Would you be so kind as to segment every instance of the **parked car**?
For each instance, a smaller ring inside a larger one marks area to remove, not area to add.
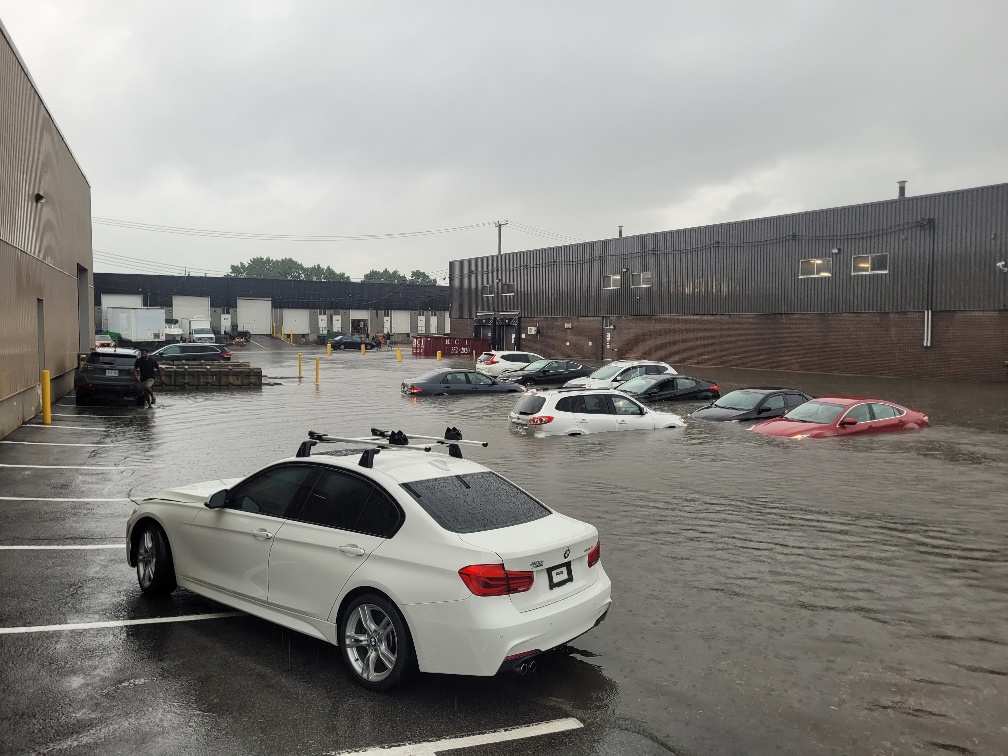
[[[430,371],[410,380],[401,383],[401,393],[409,396],[464,395],[519,392],[524,390],[519,384],[503,382],[474,370],[454,369],[439,369]]]
[[[914,430],[929,427],[929,418],[922,412],[879,399],[844,397],[821,397],[798,406],[782,417],[757,424],[750,430],[767,435],[795,438],[819,438]]]
[[[368,350],[375,348],[376,344],[368,337],[361,334],[344,334],[330,339],[328,343],[330,344],[333,350],[339,350],[354,349],[359,351],[362,345]]]
[[[625,393],[642,402],[650,402],[672,400],[703,399],[717,398],[721,396],[718,386],[711,382],[678,374],[676,375],[640,375],[621,384],[617,388],[620,392]]]
[[[691,418],[714,421],[735,421],[762,420],[781,416],[786,412],[810,400],[811,396],[795,389],[775,387],[776,388],[749,388],[737,390],[724,395],[711,404],[692,413]]]
[[[115,342],[110,335],[103,333],[95,334],[95,348],[115,348]]]
[[[530,363],[518,369],[505,371],[501,374],[500,379],[527,386],[560,384],[572,379],[589,375],[595,369],[572,360],[555,360],[541,359]]]
[[[232,355],[228,346],[212,343],[190,342],[167,345],[153,351],[149,355],[159,362],[192,361],[230,361]]]
[[[614,388],[620,384],[640,375],[676,374],[675,370],[666,363],[648,360],[618,360],[609,363],[599,368],[586,377],[573,379],[565,383],[564,387],[601,388]]]
[[[113,348],[96,348],[90,352],[78,370],[75,379],[75,404],[84,405],[99,399],[133,399],[137,405],[144,403],[145,389],[132,375],[133,366],[140,353],[135,349]]]
[[[685,424],[679,415],[651,410],[623,393],[609,389],[563,389],[543,391],[532,389],[519,399],[508,416],[510,429],[518,434],[535,436],[578,435],[614,431],[651,430],[681,427]]]
[[[391,689],[414,664],[421,672],[487,676],[522,664],[591,630],[604,619],[611,603],[611,583],[601,565],[598,529],[556,512],[507,479],[474,461],[438,454],[433,461],[420,445],[392,446],[374,437],[353,440],[370,448],[355,456],[311,455],[306,441],[296,457],[278,461],[242,479],[209,481],[175,488],[143,500],[128,519],[126,538],[128,562],[136,571],[140,590],[148,597],[164,596],[179,587],[336,645],[353,680],[372,690]]]
[[[485,374],[497,377],[506,371],[519,369],[533,362],[543,359],[540,355],[531,352],[515,351],[489,351],[481,354],[476,361],[476,369]]]

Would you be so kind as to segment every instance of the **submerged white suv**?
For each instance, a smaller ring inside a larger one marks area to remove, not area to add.
[[[531,363],[543,359],[540,355],[534,353],[521,351],[489,351],[481,354],[477,359],[475,365],[476,370],[490,376],[500,376],[506,371],[522,369]]]
[[[676,374],[677,371],[666,363],[649,360],[616,360],[601,367],[587,377],[574,379],[564,384],[565,388],[575,387],[590,388],[615,388],[620,384],[633,378],[643,375]]]
[[[652,430],[681,427],[686,424],[678,414],[654,411],[619,391],[608,389],[563,388],[549,391],[530,390],[523,394],[508,415],[510,430],[519,434],[536,436],[577,435],[626,430]]]

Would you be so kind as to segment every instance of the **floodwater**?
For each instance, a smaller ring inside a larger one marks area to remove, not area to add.
[[[529,677],[513,679],[512,692],[676,753],[1005,753],[1008,745],[1008,383],[972,384],[678,367],[681,373],[716,380],[724,391],[748,385],[786,385],[815,394],[867,395],[893,400],[927,412],[934,426],[919,433],[863,438],[797,441],[759,436],[743,425],[689,421],[684,429],[575,438],[528,439],[508,433],[506,414],[516,396],[412,399],[399,395],[400,382],[436,366],[433,362],[387,352],[327,354],[317,347],[294,348],[268,340],[234,351],[262,368],[269,386],[243,392],[162,392],[154,410],[122,410],[121,440],[134,444],[125,462],[147,470],[130,492],[135,499],[173,482],[242,475],[295,451],[310,429],[343,436],[367,435],[372,426],[434,436],[455,425],[467,438],[489,441],[488,449],[465,447],[466,454],[489,465],[562,512],[595,523],[601,534],[603,563],[612,579],[614,604],[607,621]],[[686,416],[698,402],[663,406]],[[304,354],[302,381],[297,378],[297,351]],[[320,357],[320,385],[315,385],[314,357]]]

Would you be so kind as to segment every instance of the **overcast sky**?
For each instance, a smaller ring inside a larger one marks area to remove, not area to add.
[[[420,269],[444,279],[450,260],[497,253],[496,220],[505,220],[503,251],[537,248],[568,240],[589,240],[663,230],[892,198],[904,178],[912,195],[1008,182],[1008,1],[680,2],[504,1],[300,2],[0,0],[0,16],[91,185],[96,271],[221,272],[254,256],[293,257],[308,266],[319,262],[357,278],[372,268]],[[103,221],[293,237],[394,235],[376,240],[258,240],[132,230]],[[461,228],[447,233],[393,236]]]

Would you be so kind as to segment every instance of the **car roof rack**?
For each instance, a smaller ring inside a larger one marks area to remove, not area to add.
[[[453,427],[447,427],[443,438],[434,436],[412,435],[412,439],[432,443],[410,446],[410,438],[401,430],[391,431],[374,428],[370,429],[371,437],[344,437],[334,436],[310,430],[308,433],[309,439],[301,443],[295,457],[310,457],[312,447],[319,443],[364,443],[371,447],[364,450],[358,464],[366,468],[372,468],[374,456],[384,449],[395,449],[411,451],[430,452],[434,446],[447,446],[449,456],[462,459],[461,444],[470,444],[488,447],[488,442],[463,440],[461,431]]]

